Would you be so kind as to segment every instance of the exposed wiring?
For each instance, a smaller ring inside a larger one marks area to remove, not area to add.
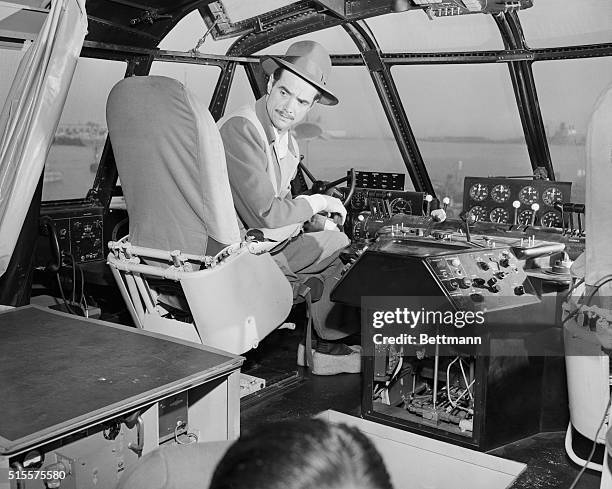
[[[56,272],[56,277],[58,285],[58,286],[62,299],[67,311],[71,314],[76,314],[69,305],[67,300],[66,299],[62,284],[61,285],[61,280],[59,272],[60,271]]]
[[[458,355],[453,361],[448,364],[446,374],[447,377],[446,382],[447,397],[448,401],[453,408],[463,410],[471,414],[474,413],[472,409],[461,406],[458,403],[463,397],[468,392],[473,402],[473,398],[471,388],[475,382],[475,380],[469,383],[462,364],[463,360]],[[450,370],[452,365],[458,361],[461,368],[466,386],[466,389],[453,401],[450,389]]]
[[[68,313],[75,315],[81,315],[80,311],[73,309],[74,306],[80,306],[85,317],[89,317],[88,312],[89,307],[86,299],[85,290],[85,281],[83,269],[76,261],[74,256],[72,253],[63,255],[70,260],[70,266],[72,270],[72,284],[71,300],[68,301],[63,287],[61,281],[59,270],[56,273],[56,278],[61,298]],[[77,290],[78,286],[77,281],[77,268],[80,276],[80,288],[79,299],[77,303]]]
[[[597,445],[597,439],[601,430],[605,423],[612,401],[612,396],[610,396],[601,421],[595,435],[592,448],[590,453],[582,468],[572,483],[569,489],[574,489],[578,482],[581,477],[590,463],[594,455]],[[612,280],[612,276],[611,278],[608,280]]]
[[[590,304],[596,292],[604,285],[612,281],[612,276],[607,276],[606,280],[600,279],[600,281],[603,280],[603,282],[599,283],[598,284],[594,286],[594,288],[590,293],[588,297],[586,302],[586,306],[590,306]]]
[[[78,266],[81,278],[81,298],[79,302],[80,305],[82,305],[84,313],[87,318],[89,317],[89,309],[85,294],[85,282],[83,268],[80,266]]]
[[[612,275],[608,274],[603,277],[596,282],[593,287],[594,287],[587,298],[587,301],[583,303],[562,320],[561,325],[565,325],[565,323],[582,312],[583,308],[589,306],[596,292],[605,284],[612,281]]]
[[[581,278],[572,283],[572,284],[570,288],[565,295],[564,299],[571,297],[572,292],[583,283],[584,283],[585,278]]]
[[[474,401],[474,398],[472,392],[470,388],[471,386],[474,382],[470,383],[465,372],[462,359],[459,363],[460,366],[464,381],[466,386],[467,386],[467,390],[469,394],[471,401]]]

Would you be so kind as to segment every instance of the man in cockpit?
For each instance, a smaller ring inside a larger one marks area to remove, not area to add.
[[[313,373],[321,375],[360,371],[360,347],[347,345],[341,340],[360,331],[358,315],[352,310],[352,319],[347,318],[347,309],[330,302],[329,294],[341,275],[342,264],[338,257],[340,250],[349,244],[347,236],[339,230],[336,222],[344,222],[346,210],[339,199],[326,195],[307,195],[292,197],[289,183],[295,177],[300,156],[297,143],[291,131],[317,103],[330,106],[338,104],[338,99],[326,86],[331,69],[331,58],[320,44],[310,41],[300,41],[291,45],[283,58],[268,55],[262,58],[262,68],[269,77],[266,94],[252,106],[242,107],[219,122],[220,130],[224,145],[231,189],[242,232],[253,228],[261,230],[265,239],[288,243],[273,257],[292,284],[296,298],[302,284],[310,287],[313,298],[321,297],[312,304],[311,312],[314,329],[312,363]],[[318,231],[303,233],[304,222],[316,222]],[[300,345],[298,352],[298,364],[304,364],[305,346]],[[323,217],[320,212],[336,218]]]

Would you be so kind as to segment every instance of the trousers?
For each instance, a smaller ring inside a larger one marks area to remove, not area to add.
[[[354,308],[334,303],[330,299],[330,294],[336,283],[340,280],[343,264],[339,257],[339,252],[350,243],[348,237],[343,233],[335,231],[320,231],[309,233],[303,233],[292,239],[282,251],[273,256],[274,259],[292,285],[295,301],[300,285],[313,279],[319,280],[322,286],[321,298],[312,304],[311,311],[314,329],[320,338],[327,340],[337,340],[359,332],[360,328],[359,312]]]

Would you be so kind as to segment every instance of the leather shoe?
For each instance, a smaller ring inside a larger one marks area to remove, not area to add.
[[[361,373],[361,346],[357,345],[349,346],[343,345],[346,349],[347,354],[339,354],[321,353],[313,348],[313,358],[312,373],[315,375],[334,375],[344,373]],[[297,364],[302,367],[306,365],[305,356],[305,345],[299,344],[298,349]]]

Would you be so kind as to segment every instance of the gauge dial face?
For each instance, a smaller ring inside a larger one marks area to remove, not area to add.
[[[472,185],[469,191],[469,194],[472,199],[479,202],[484,201],[488,196],[488,188],[486,185],[479,183]]]
[[[487,221],[488,215],[486,209],[481,206],[473,206],[469,211],[472,215],[476,221]]]
[[[519,201],[525,204],[530,205],[538,201],[538,191],[534,187],[530,186],[526,186],[521,189],[519,193]]]
[[[500,207],[497,207],[490,212],[489,217],[490,221],[496,223],[508,223],[510,216],[508,210]]]
[[[498,184],[493,187],[490,194],[492,199],[493,200],[498,203],[502,203],[506,201],[510,198],[510,186],[503,184]]]
[[[518,220],[519,224],[524,225],[531,225],[531,221],[533,214],[534,210],[524,210],[520,212],[518,216]]]
[[[412,214],[412,210],[411,203],[402,198],[395,198],[390,204],[391,211],[393,214],[402,213],[408,214]]]
[[[561,190],[556,187],[549,187],[544,190],[542,195],[542,199],[545,204],[549,206],[553,206],[556,202],[560,202],[564,199]]]
[[[541,216],[541,224],[546,227],[551,227],[562,228],[562,222],[560,213],[556,211],[550,211]]]

